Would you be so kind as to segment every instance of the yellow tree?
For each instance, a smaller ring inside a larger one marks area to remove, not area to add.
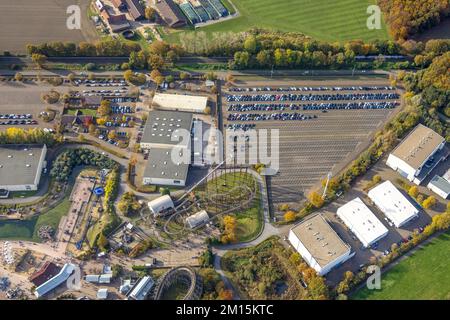
[[[291,222],[295,220],[295,212],[290,210],[291,211],[287,211],[284,215],[284,220],[287,222]]]
[[[321,208],[322,207],[324,203],[324,199],[322,197],[318,192],[314,191],[312,191],[308,196],[309,201],[317,208]]]

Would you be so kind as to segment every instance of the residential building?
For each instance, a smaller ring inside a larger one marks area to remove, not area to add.
[[[179,7],[175,4],[173,0],[155,0],[155,6],[159,14],[168,26],[173,28],[184,27],[187,23],[186,19],[183,14]]]

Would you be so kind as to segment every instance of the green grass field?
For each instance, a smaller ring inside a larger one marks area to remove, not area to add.
[[[385,274],[382,275],[381,290],[374,291],[365,288],[355,293],[351,298],[359,300],[411,300],[415,299],[422,300],[450,300],[450,275],[448,266],[450,262],[450,231],[435,239],[423,248],[417,251],[410,257],[400,262]]]
[[[0,221],[0,239],[5,240],[28,240],[38,242],[40,241],[37,233],[40,227],[44,225],[51,225],[55,231],[58,226],[60,221],[63,216],[68,213],[70,205],[69,199],[67,197],[54,208],[45,213],[31,219],[24,220]]]
[[[369,16],[366,12],[368,6],[375,3],[375,0],[338,0],[334,1],[324,0],[280,0],[276,1],[268,0],[231,0],[237,8],[240,14],[237,18],[197,29],[210,35],[215,32],[226,32],[231,31],[236,32],[245,31],[253,27],[259,27],[268,29],[292,32],[300,32],[312,37],[317,40],[330,41],[342,41],[356,39],[368,40],[387,39],[388,35],[386,26],[383,22],[381,30],[369,30],[365,24]],[[194,32],[184,30],[163,35],[167,41],[178,42],[180,32]]]

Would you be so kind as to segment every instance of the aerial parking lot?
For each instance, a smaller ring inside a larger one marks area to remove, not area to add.
[[[387,79],[366,77],[362,79],[354,80],[350,78],[288,81],[258,81],[240,82],[239,86],[224,90],[222,111],[223,109],[224,129],[278,129],[280,138],[279,150],[280,168],[278,173],[268,179],[273,203],[297,203],[305,197],[313,187],[320,185],[320,181],[330,172],[334,175],[357,156],[366,146],[374,132],[400,107],[400,97],[396,89],[389,87]]]
[[[44,42],[63,41],[79,42],[97,40],[97,35],[94,25],[87,16],[87,10],[90,0],[41,0],[37,1],[31,0],[2,0],[0,3],[0,10],[2,17],[0,20],[0,52],[7,51],[14,53],[24,53],[27,44],[39,44]],[[72,5],[79,5],[81,9],[81,30],[69,30],[66,25],[66,21],[69,16],[66,12],[67,8]]]

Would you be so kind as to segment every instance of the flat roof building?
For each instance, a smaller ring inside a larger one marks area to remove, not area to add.
[[[192,128],[193,118],[192,114],[172,111],[151,111],[146,122],[142,139],[140,144],[142,149],[159,148],[171,148],[175,146],[190,148],[190,139],[186,139],[189,141],[178,141],[183,129],[190,133]],[[177,141],[172,141],[172,137],[176,140]]]
[[[374,214],[359,197],[358,197],[337,209],[337,215],[356,236],[362,242],[363,246],[367,248],[387,235],[388,230]]]
[[[108,289],[106,288],[102,288],[97,291],[97,299],[102,300],[106,300],[108,297]]]
[[[173,28],[181,27],[186,26],[187,22],[180,8],[171,0],[155,0],[155,6],[159,14],[167,25]]]
[[[145,299],[149,293],[154,284],[154,283],[153,279],[149,276],[145,276],[132,288],[128,296],[128,299],[135,300],[145,300]]]
[[[37,190],[45,163],[45,159],[47,151],[46,145],[0,145],[0,189],[11,191],[33,191]]]
[[[164,195],[160,197],[153,200],[148,203],[148,206],[153,215],[157,216],[159,215],[163,215],[168,211],[170,211],[175,208],[174,204],[170,196],[168,195]]]
[[[208,101],[208,97],[204,96],[183,95],[179,94],[174,94],[156,93],[153,99],[152,106],[157,109],[163,110],[180,111],[198,113],[205,113],[207,107]]]
[[[437,194],[444,199],[448,198],[450,194],[450,183],[449,179],[445,179],[446,175],[442,177],[437,175],[435,175],[428,184],[427,188],[431,190]],[[450,168],[447,172],[447,173],[450,172]]]
[[[414,218],[418,216],[419,212],[417,208],[394,186],[392,182],[388,180],[372,189],[368,193],[369,197],[374,203],[397,228],[399,228]]]
[[[348,260],[355,254],[351,252],[351,247],[342,240],[325,219],[322,215],[318,214],[301,222],[292,228],[289,233],[289,240],[294,248],[302,257],[311,268],[315,269],[319,275],[325,275],[332,269]]]
[[[390,154],[386,163],[390,167],[412,182],[419,185],[439,162],[443,159],[447,157],[448,150],[445,149],[445,139],[441,136],[431,129],[419,123],[407,136]]]
[[[74,271],[76,267],[75,265],[71,264],[65,264],[62,268],[59,273],[39,286],[35,289],[34,293],[37,298],[39,298],[43,296],[56,289],[57,287],[66,282],[69,277]]]
[[[144,185],[180,186],[185,186],[186,184],[189,168],[189,164],[176,160],[172,159],[172,150],[163,148],[151,148],[149,152],[148,160],[144,171],[143,180]],[[180,149],[178,155],[182,156],[183,154],[188,152],[188,150]]]

